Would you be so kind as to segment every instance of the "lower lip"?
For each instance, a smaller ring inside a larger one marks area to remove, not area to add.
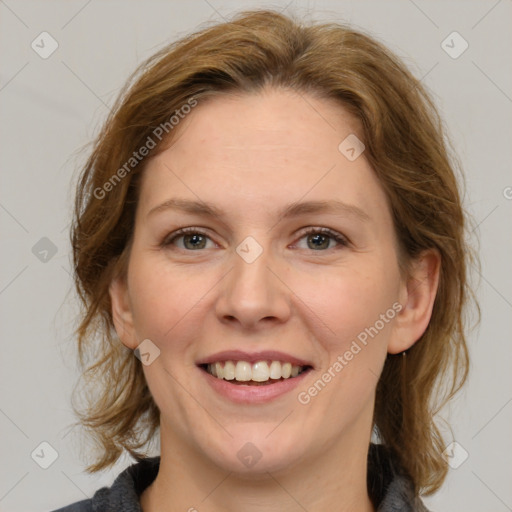
[[[236,403],[247,404],[259,404],[268,402],[291,391],[299,385],[310,372],[311,368],[306,370],[296,377],[282,380],[272,384],[262,385],[255,385],[233,384],[229,381],[215,377],[204,370],[200,369],[206,380],[213,389],[219,394]]]

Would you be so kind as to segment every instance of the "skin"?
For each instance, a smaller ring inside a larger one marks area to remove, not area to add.
[[[142,180],[133,240],[126,276],[113,281],[110,290],[116,329],[122,342],[132,350],[148,338],[160,349],[160,356],[143,371],[161,414],[161,465],[156,481],[140,496],[143,512],[188,510],[219,511],[374,511],[366,490],[366,459],[371,432],[375,390],[387,353],[401,353],[417,341],[428,325],[438,282],[440,256],[429,250],[413,263],[406,278],[399,271],[395,231],[385,193],[363,154],[351,163],[337,148],[350,133],[361,134],[359,124],[336,102],[286,90],[268,89],[257,94],[223,95],[201,102],[179,126],[179,134],[170,147],[148,162]],[[266,404],[238,405],[213,392],[195,363],[201,358],[227,349],[282,351],[312,362],[314,367],[299,388]],[[375,324],[397,302],[403,309],[307,404],[298,403],[297,393],[309,389],[365,329]],[[292,202],[338,200],[363,210],[366,220],[346,212],[308,213],[284,220],[277,212]],[[224,212],[221,219],[166,208],[150,211],[172,198],[208,201]],[[249,235],[262,247],[262,255],[249,264],[234,250]],[[309,227],[328,227],[349,240],[343,245],[328,237],[316,242],[302,232]],[[261,452],[261,459],[249,469],[240,462],[236,453],[249,441]],[[190,226],[205,232],[207,239],[169,239],[173,231]]]

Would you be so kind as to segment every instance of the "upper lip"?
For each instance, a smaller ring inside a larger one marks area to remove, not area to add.
[[[251,353],[239,350],[225,350],[205,357],[196,362],[197,365],[204,365],[217,362],[230,361],[246,361],[250,363],[254,363],[260,361],[276,361],[289,362],[293,365],[302,366],[313,366],[311,362],[279,351],[265,351],[253,352]]]

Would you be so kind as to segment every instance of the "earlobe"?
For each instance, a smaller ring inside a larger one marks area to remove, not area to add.
[[[123,277],[118,277],[113,279],[109,287],[109,292],[112,309],[112,316],[117,335],[123,344],[132,350],[136,348],[137,344],[133,323],[131,308],[126,281]]]
[[[439,252],[435,249],[430,249],[423,252],[410,266],[409,274],[401,289],[400,301],[402,308],[397,316],[388,349],[389,353],[394,354],[406,351],[421,337],[427,328],[430,321],[439,282],[441,259]]]

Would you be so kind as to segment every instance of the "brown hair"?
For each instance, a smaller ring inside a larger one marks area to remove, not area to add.
[[[139,177],[149,158],[162,149],[162,142],[152,147],[143,161],[129,159],[164,127],[167,141],[173,136],[170,117],[187,111],[184,107],[214,94],[260,91],[263,86],[281,87],[336,100],[361,122],[366,155],[388,196],[401,252],[409,262],[424,249],[436,248],[441,256],[440,282],[430,322],[422,338],[409,349],[406,368],[402,368],[402,355],[388,355],[376,392],[374,422],[383,443],[390,447],[412,478],[416,491],[428,494],[440,488],[448,468],[442,454],[444,443],[433,417],[465,381],[469,365],[463,314],[471,292],[466,280],[471,251],[464,241],[465,222],[454,171],[457,167],[446,146],[444,130],[435,107],[423,86],[389,50],[369,36],[339,24],[302,24],[270,10],[239,13],[232,21],[209,27],[164,48],[141,65],[123,89],[99,135],[79,181],[72,237],[76,286],[83,305],[83,315],[77,332],[80,358],[87,394],[87,405],[76,413],[101,450],[89,471],[98,471],[114,463],[125,449],[138,459],[159,427],[159,413],[146,383],[141,364],[115,336],[109,293],[111,279],[125,272],[133,230]]]

